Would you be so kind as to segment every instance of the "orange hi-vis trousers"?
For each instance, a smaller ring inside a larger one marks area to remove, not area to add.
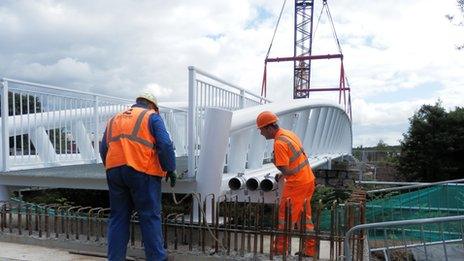
[[[286,225],[296,226],[295,224],[299,226],[301,216],[304,212],[304,205],[306,201],[305,225],[307,231],[314,231],[314,226],[311,217],[311,208],[310,201],[315,189],[315,182],[311,182],[313,183],[297,186],[284,186],[282,195],[279,202],[278,225],[278,230],[284,231],[285,227],[286,205],[292,205],[287,209],[291,209],[291,223]],[[274,246],[274,252],[277,254],[283,254],[284,251],[290,253],[290,240],[283,235],[279,235],[275,237]],[[305,238],[303,244],[303,250],[305,255],[310,256],[315,256],[316,252],[316,242],[314,238]]]

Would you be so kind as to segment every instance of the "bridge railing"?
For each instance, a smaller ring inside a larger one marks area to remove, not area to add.
[[[59,87],[10,79],[2,79],[1,115],[2,123],[1,154],[3,171],[19,169],[55,166],[70,164],[95,163],[101,161],[99,155],[99,144],[107,119],[115,113],[123,109],[130,104],[128,100],[67,89]]]
[[[194,177],[197,171],[199,155],[201,147],[203,132],[205,121],[205,110],[210,107],[221,108],[226,110],[233,111],[270,102],[269,100],[233,84],[223,80],[211,74],[189,65],[189,100],[188,104],[189,108],[188,129],[188,140],[189,144],[188,159],[188,177]]]
[[[1,82],[1,125],[2,135],[0,139],[0,169],[4,171],[55,166],[95,163],[101,162],[99,154],[99,147],[108,119],[116,113],[130,106],[135,101],[125,99],[67,89],[59,87],[4,78]],[[186,127],[187,117],[187,111],[183,109],[160,106],[160,112],[175,143],[177,156],[186,156],[187,135],[182,132],[182,127],[177,123],[183,123]]]

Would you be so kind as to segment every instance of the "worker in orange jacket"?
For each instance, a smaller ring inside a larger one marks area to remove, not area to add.
[[[280,170],[281,174],[276,175],[277,182],[282,176],[284,180],[284,187],[279,202],[278,225],[278,230],[284,230],[285,226],[285,212],[286,206],[290,201],[291,209],[291,224],[292,228],[300,223],[301,216],[306,213],[304,219],[306,226],[306,231],[313,231],[314,229],[311,217],[311,207],[310,202],[315,189],[315,177],[309,164],[308,159],[303,149],[302,143],[295,133],[279,127],[277,123],[278,117],[273,113],[269,111],[264,111],[257,116],[257,126],[260,130],[261,134],[267,139],[274,139],[274,156],[273,161],[276,167]],[[275,237],[274,246],[274,250],[276,254],[283,254],[284,251],[290,252],[289,239],[281,235]],[[316,256],[316,241],[312,238],[306,238],[304,242],[304,249],[303,253],[296,253],[305,256]],[[307,212],[304,212],[305,207]]]
[[[158,104],[155,96],[149,93],[144,93],[136,98],[136,104],[111,118],[107,125],[100,148],[101,158],[106,169],[109,192],[111,213],[108,226],[108,260],[126,260],[126,253],[129,236],[129,228],[131,215],[133,210],[137,211],[140,223],[145,252],[146,260],[167,260],[167,255],[164,246],[161,223],[161,178],[166,176],[166,182],[169,178],[172,188],[176,182],[174,148],[158,110]]]

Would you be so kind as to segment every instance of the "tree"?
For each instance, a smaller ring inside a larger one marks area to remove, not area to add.
[[[381,151],[386,151],[388,147],[388,143],[387,145],[381,138],[375,148],[376,150]]]
[[[26,114],[38,112],[42,112],[41,103],[38,97],[34,95],[27,94],[14,93],[10,91],[8,93],[8,114],[9,116]],[[9,139],[10,149],[18,149],[22,148],[23,151],[35,151],[33,144],[30,144],[28,134],[24,134],[22,135],[10,136]],[[1,107],[1,100],[0,105]],[[1,118],[1,111],[0,116]]]
[[[460,178],[464,172],[464,163],[461,157],[464,153],[464,108],[457,108],[453,111],[447,113],[439,101],[434,105],[423,105],[410,119],[410,126],[407,133],[403,135],[404,139],[401,143],[401,152],[398,169],[399,175],[409,181],[434,181],[454,179]]]

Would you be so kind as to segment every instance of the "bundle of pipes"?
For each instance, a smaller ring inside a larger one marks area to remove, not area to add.
[[[271,174],[271,173],[260,174],[254,175],[244,175],[243,173],[239,173],[236,177],[231,178],[228,183],[230,190],[238,190],[246,188],[251,191],[255,191],[259,189],[265,192],[273,191],[278,188],[278,183],[275,178],[275,173]]]
[[[229,189],[234,191],[243,189],[247,189],[250,191],[262,190],[264,192],[268,192],[276,190],[278,187],[278,183],[275,178],[275,175],[280,172],[272,165],[268,163],[268,166],[260,170],[256,170],[248,173],[238,173],[237,176],[230,178],[228,182]],[[343,154],[322,154],[324,155],[310,156],[308,159],[311,167],[315,169],[323,167],[327,169],[331,169],[331,161],[335,159],[343,158]]]

